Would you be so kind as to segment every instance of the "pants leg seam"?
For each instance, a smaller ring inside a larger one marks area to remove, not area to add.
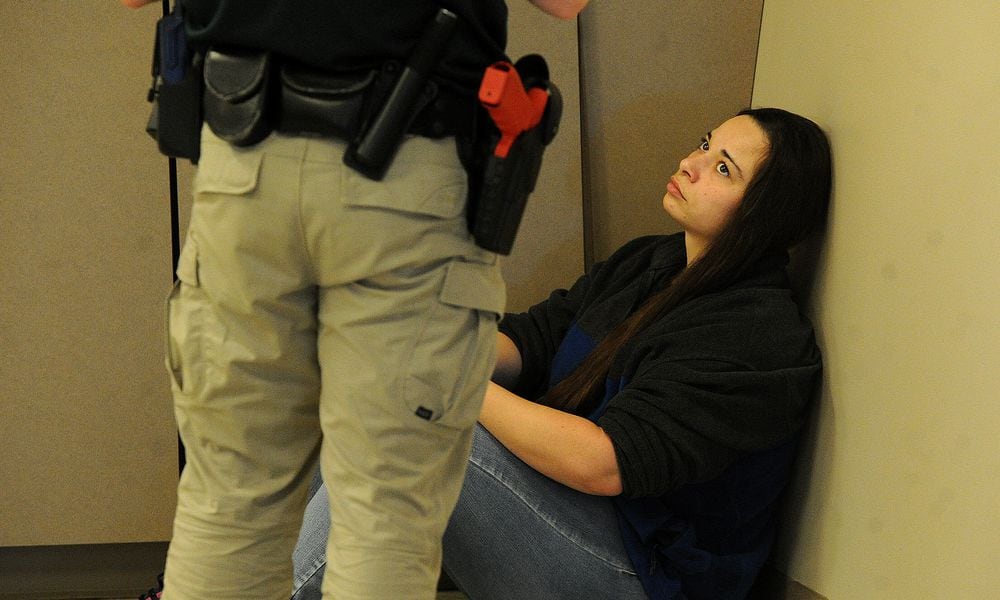
[[[625,566],[617,564],[599,555],[590,549],[584,546],[564,533],[554,522],[545,515],[534,508],[521,493],[497,475],[475,460],[474,458],[470,457],[470,465],[491,477],[514,495],[526,507],[539,518],[545,522],[561,537],[585,553],[593,557],[599,561],[619,571],[633,575],[635,574],[631,565]]]

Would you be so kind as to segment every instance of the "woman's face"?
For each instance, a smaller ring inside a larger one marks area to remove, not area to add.
[[[728,120],[707,135],[696,149],[679,163],[679,167],[668,183],[663,205],[668,214],[685,230],[689,254],[703,250],[721,231],[740,202],[758,167],[767,154],[769,143],[764,132],[751,116],[741,115]]]

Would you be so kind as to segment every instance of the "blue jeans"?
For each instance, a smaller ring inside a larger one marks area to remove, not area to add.
[[[481,426],[477,426],[462,492],[444,537],[444,568],[456,584],[473,600],[608,598],[626,600],[647,598],[622,544],[616,513],[609,499],[580,493],[539,474],[515,457]],[[324,555],[329,516],[325,486],[320,488],[310,501],[293,559],[295,572],[293,600],[318,600],[326,563]]]

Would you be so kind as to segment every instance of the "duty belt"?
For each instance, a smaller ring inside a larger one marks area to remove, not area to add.
[[[381,180],[407,132],[440,137],[473,129],[472,112],[477,105],[471,96],[467,99],[468,112],[461,111],[462,103],[449,98],[431,78],[456,27],[458,16],[446,9],[440,9],[424,31],[404,64],[390,62],[377,71],[329,73],[290,63],[275,65],[275,55],[269,52],[224,51],[211,48],[205,59],[205,120],[217,135],[235,145],[251,145],[257,143],[273,130],[334,136],[350,142],[343,158],[345,163],[371,179]],[[274,88],[278,88],[278,109],[273,108]]]
[[[274,130],[289,134],[333,137],[349,142],[354,140],[384,102],[402,66],[395,62],[386,63],[381,69],[337,72],[322,70],[291,61],[277,59],[273,53],[214,48],[206,54],[204,62],[204,118],[217,136],[237,146],[249,146],[257,143]],[[433,82],[427,82],[404,132],[410,134],[434,138],[470,134],[474,131],[478,107],[474,96],[458,93]]]

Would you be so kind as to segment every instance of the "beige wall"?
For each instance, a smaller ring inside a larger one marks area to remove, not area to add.
[[[535,191],[529,199],[511,255],[503,260],[503,271],[507,287],[509,311],[520,311],[545,298],[553,288],[571,284],[584,269],[582,186],[580,91],[577,25],[575,21],[561,21],[547,16],[523,0],[508,1],[510,12],[508,54],[513,61],[529,53],[539,53],[545,57],[550,70],[550,78],[558,86],[564,100],[564,111],[557,136],[546,150]]]
[[[755,105],[779,105],[813,117],[830,131],[835,151],[835,192],[832,219],[811,305],[827,359],[824,392],[777,557],[780,569],[831,600],[898,599],[986,599],[1000,594],[1000,392],[1000,261],[1000,4],[990,0],[943,3],[929,0],[876,2],[849,0],[824,3],[766,0],[753,100]]]
[[[705,133],[750,103],[762,0],[725,0],[709,3],[699,0],[643,0],[629,3],[593,1],[580,16],[581,71],[583,100],[585,191],[588,207],[588,261],[603,260],[621,245],[637,236],[677,231],[677,226],[665,213],[661,204],[668,178]]]
[[[144,98],[149,79],[149,37],[157,12],[133,16],[111,1],[47,2],[5,2],[0,10],[0,153],[0,354],[0,435],[6,451],[0,455],[0,547],[166,540],[170,533],[177,472],[177,450],[168,383],[162,365],[162,303],[171,283],[170,235],[165,166],[142,128],[149,110]]]

